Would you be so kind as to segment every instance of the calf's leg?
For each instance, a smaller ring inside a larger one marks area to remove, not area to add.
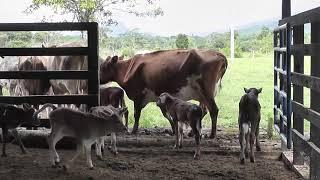
[[[92,171],[93,167],[94,169],[91,156],[91,145],[93,145],[89,142],[85,142],[84,144],[87,161],[87,164]]]
[[[259,121],[256,126],[256,130],[255,134],[256,138],[256,149],[257,151],[261,151],[261,148],[259,138]]]
[[[253,130],[250,134],[250,162],[254,163],[255,162],[254,153],[253,147],[255,139],[255,133]]]
[[[26,154],[27,153],[23,144],[20,137],[16,128],[11,131],[14,137],[18,142],[20,147],[23,154]]]
[[[240,125],[239,130],[240,131],[239,135],[240,149],[241,147],[240,154],[240,163],[243,164],[245,163],[245,149],[247,148],[246,143],[246,139],[245,137],[246,135],[242,126],[243,125]]]
[[[185,125],[181,122],[177,123],[179,124],[179,148],[182,148],[184,146],[182,145],[183,139],[183,125]]]
[[[57,142],[65,136],[61,133],[62,129],[56,129],[52,128],[51,132],[48,138],[48,142],[50,154],[51,164],[52,162],[52,167],[56,167],[59,164],[60,160],[59,156],[55,148]]]
[[[104,138],[103,137],[99,137],[99,139],[98,137],[95,143],[95,146],[96,154],[99,160],[100,160],[104,159],[102,157],[102,153],[101,148],[102,150],[102,144],[104,144]]]
[[[192,127],[192,128],[195,135],[196,148],[194,156],[194,159],[200,159],[200,146],[201,136],[200,132],[201,134],[201,129],[198,127],[202,127],[198,125],[195,126]],[[202,122],[198,122],[196,123],[200,123]]]
[[[81,154],[83,147],[82,142],[81,144],[77,144],[77,147],[76,152],[72,159],[70,160],[64,165],[63,166],[64,171],[67,171],[74,162],[77,157]]]
[[[118,154],[116,144],[116,134],[115,133],[111,133],[111,152],[115,155],[117,155]]]
[[[175,141],[174,149],[178,149],[179,145],[179,125],[178,121],[174,121],[175,131],[176,132]]]
[[[3,139],[2,145],[3,143],[2,152],[2,157],[7,157],[6,150],[6,143],[8,134],[8,130],[6,126],[4,124],[2,127]]]

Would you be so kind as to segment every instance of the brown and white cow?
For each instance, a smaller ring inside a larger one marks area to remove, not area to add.
[[[114,80],[123,88],[130,99],[134,101],[134,113],[135,121],[132,133],[137,133],[141,111],[149,102],[155,102],[160,93],[167,92],[180,99],[185,100],[198,100],[201,104],[206,106],[209,110],[212,122],[212,129],[210,137],[214,138],[216,134],[216,127],[218,112],[218,108],[215,102],[214,98],[228,65],[226,57],[222,54],[213,50],[164,50],[145,54],[143,55],[139,54],[126,61],[122,61],[116,56],[109,58],[100,65],[100,84],[104,84]]]
[[[43,79],[36,80],[32,79],[24,79],[16,80],[15,95],[20,95],[24,96],[33,95],[43,95],[48,93],[51,85],[50,84],[49,79],[45,78]],[[18,70],[21,71],[46,71],[47,69],[44,65],[42,61],[44,58],[40,56],[29,56],[25,57],[20,57],[19,59],[18,66]]]
[[[53,70],[57,71],[61,70],[87,70],[88,68],[88,63],[87,56],[53,56],[55,57],[50,57],[49,61],[47,65],[48,70]],[[85,80],[68,80],[61,79],[57,80],[49,80],[52,85],[52,89],[54,94],[87,94],[87,81]],[[54,47],[81,47],[83,46],[79,43],[66,43],[68,44],[64,44],[56,46],[51,46]]]

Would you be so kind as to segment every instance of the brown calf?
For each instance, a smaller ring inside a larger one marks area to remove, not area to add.
[[[162,93],[159,97],[157,102],[157,106],[159,106],[163,114],[168,120],[173,122],[175,128],[176,136],[175,148],[182,148],[183,134],[183,123],[187,125],[190,125],[195,136],[195,140],[196,144],[197,147],[195,152],[194,159],[199,159],[200,157],[200,148],[201,132],[202,110],[199,106],[182,100],[174,97],[172,96],[168,93]]]
[[[258,99],[258,94],[262,92],[262,88],[259,89],[253,88],[248,89],[244,88],[245,93],[242,97],[239,104],[239,116],[238,120],[239,126],[239,140],[241,148],[240,158],[241,164],[245,164],[245,153],[248,154],[249,143],[250,145],[250,161],[254,163],[254,153],[253,149],[254,141],[256,141],[256,149],[257,151],[261,151],[261,149],[259,139],[259,125],[261,117],[260,111],[261,107],[259,102]]]
[[[124,98],[124,92],[121,88],[117,87],[101,87],[100,90],[100,105],[103,106],[111,105],[114,107],[118,108],[120,107],[125,108],[126,106]],[[125,118],[125,125],[128,129],[128,111],[124,114]]]
[[[24,154],[26,153],[25,148],[16,129],[18,127],[23,124],[27,124],[36,125],[36,126],[40,125],[40,120],[37,118],[33,118],[34,113],[35,111],[34,109],[29,106],[31,105],[24,104],[23,108],[17,107],[13,105],[0,103],[0,122],[2,130],[3,135],[3,139],[2,144],[3,144],[2,153],[2,157],[6,157],[7,156],[6,151],[6,143],[9,129],[13,129],[12,130],[13,135],[18,142],[21,149]]]

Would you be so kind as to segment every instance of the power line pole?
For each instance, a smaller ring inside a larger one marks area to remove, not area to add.
[[[234,47],[234,27],[232,26],[230,26],[230,51],[231,55],[230,53],[231,61],[231,63],[234,62],[234,50],[235,52]]]

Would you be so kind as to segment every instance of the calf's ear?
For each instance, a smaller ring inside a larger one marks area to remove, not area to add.
[[[249,89],[245,88],[244,87],[244,92],[247,93],[249,93]]]
[[[127,112],[127,110],[128,112],[127,107],[123,107],[125,108],[121,108],[119,114],[121,115]]]
[[[258,93],[261,93],[262,92],[262,88],[259,88],[258,91]]]

